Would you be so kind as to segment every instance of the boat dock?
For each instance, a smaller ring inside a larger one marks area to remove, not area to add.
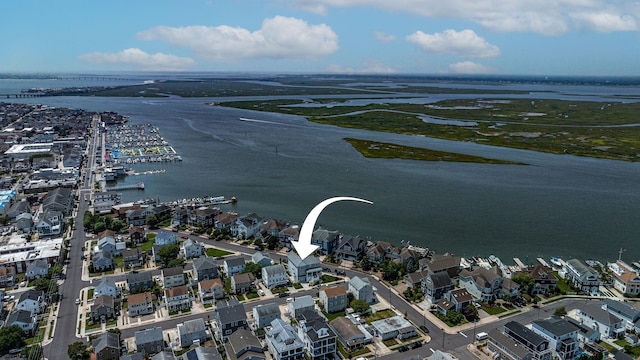
[[[516,265],[522,269],[526,269],[527,267],[518,257],[514,257],[513,259]]]
[[[124,185],[120,185],[106,188],[107,191],[127,190],[144,190],[145,186],[143,182],[140,182],[136,184]]]
[[[549,265],[543,258],[539,257],[538,256],[537,261],[542,265],[547,267],[551,267]]]

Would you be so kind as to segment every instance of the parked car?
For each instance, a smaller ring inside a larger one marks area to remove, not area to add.
[[[79,305],[81,301],[80,300],[79,298],[76,298],[75,303],[77,305]]]
[[[285,292],[281,293],[278,295],[280,298],[284,298],[289,296],[289,293],[288,292]]]
[[[398,350],[400,352],[405,352],[409,350],[409,348],[408,347],[403,345],[404,346],[399,347]]]
[[[414,349],[418,348],[422,346],[422,342],[421,341],[417,341],[413,343],[408,346],[412,349]]]
[[[424,325],[420,325],[419,327],[424,333],[428,334],[429,332],[428,328]]]

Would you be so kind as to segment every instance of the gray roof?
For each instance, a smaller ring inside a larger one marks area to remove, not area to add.
[[[283,265],[281,264],[277,264],[273,265],[267,266],[263,268],[268,275],[272,276],[277,274],[286,273],[286,271]]]
[[[257,313],[260,317],[268,316],[274,314],[280,314],[280,310],[278,304],[274,303],[267,303],[269,304],[264,304],[258,305],[253,308]]]
[[[290,324],[285,322],[281,319],[274,319],[271,323],[272,328],[268,331],[266,335],[275,349],[280,353],[303,347],[303,344]]]
[[[36,259],[28,264],[27,267],[27,271],[31,269],[38,268],[43,268],[48,269],[49,265],[46,259]]]
[[[179,327],[181,334],[188,334],[200,332],[206,330],[206,326],[203,318],[197,318],[195,319],[190,320],[183,322],[183,326]]]
[[[39,298],[44,300],[44,291],[40,291],[33,289],[31,289],[21,294],[19,298],[18,304],[24,302],[22,301],[29,300],[38,301]]]
[[[217,265],[216,261],[212,258],[207,256],[201,256],[194,259],[193,260],[193,266],[196,271],[208,269],[212,269],[213,268],[217,270]]]
[[[252,332],[245,329],[238,329],[227,337],[229,345],[230,345],[234,353],[233,356],[239,356],[243,353],[252,348],[256,350],[260,349],[262,352],[262,346],[260,342],[256,336]]]
[[[318,340],[323,339],[329,337],[335,337],[336,335],[334,331],[330,328],[326,320],[315,313],[310,313],[316,315],[305,316],[306,333],[309,338],[314,342]]]
[[[152,281],[152,275],[151,271],[146,271],[142,272],[134,273],[132,272],[126,275],[126,279],[128,283],[146,282],[151,281]]]
[[[140,345],[150,343],[156,342],[163,341],[163,332],[162,334],[163,329],[160,327],[150,328],[152,329],[139,330],[134,333],[136,345]]]
[[[120,360],[144,360],[144,357],[142,353],[138,353],[137,351],[137,353],[121,355],[120,358]]]
[[[350,279],[350,285],[352,286],[357,290],[359,290],[366,286],[371,286],[368,278],[366,277],[360,278],[362,277],[355,276]]]
[[[578,308],[580,312],[587,314],[592,317],[596,321],[600,323],[604,324],[608,326],[621,322],[623,320],[618,317],[612,314],[605,310],[597,303],[588,303],[582,304]]]
[[[228,267],[232,267],[241,266],[245,265],[245,261],[243,257],[233,257],[224,260]]]
[[[152,360],[176,360],[176,358],[173,353],[172,350],[166,350],[165,348],[165,350],[152,356],[151,359]]]
[[[114,333],[109,332],[105,332],[100,334],[97,338],[93,340],[92,344],[95,353],[97,353],[108,347],[117,349],[118,353],[120,350],[120,346],[119,335]]]
[[[522,346],[518,346],[516,342],[507,336],[500,332],[500,330],[496,328],[492,328],[488,333],[490,338],[494,340],[494,341],[508,349],[511,352],[515,354],[520,358],[525,358],[529,351],[527,347]]]
[[[505,324],[505,328],[516,334],[521,338],[537,347],[547,341],[543,337],[537,334],[523,325],[515,321],[511,321]]]
[[[272,260],[267,256],[266,256],[262,253],[258,251],[252,255],[252,260],[254,263],[258,263],[263,260],[265,259]]]
[[[311,307],[315,306],[315,304],[313,298],[309,295],[303,295],[305,296],[296,297],[292,303],[292,305],[294,309],[298,309],[307,307]]]
[[[547,319],[541,319],[533,321],[533,324],[541,328],[554,335],[559,337],[579,330],[579,328],[565,319],[554,317]]]
[[[437,289],[445,287],[452,285],[452,281],[449,275],[446,271],[440,271],[442,272],[428,274],[429,279],[430,278],[434,288]]]
[[[593,334],[597,332],[597,331],[589,327],[585,326],[578,321],[569,317],[568,316],[567,320],[578,328],[579,333],[588,338],[591,338]]]
[[[226,324],[239,321],[246,320],[246,313],[243,305],[236,300],[232,298],[228,303],[224,301],[219,301],[216,305],[216,312],[222,324]]]
[[[606,306],[608,311],[612,313],[620,316],[633,322],[640,317],[640,310],[639,310],[628,303],[607,298],[608,299],[604,299],[604,303]]]
[[[319,258],[314,256],[310,256],[306,257],[303,261],[295,251],[291,251],[288,256],[288,263],[293,265],[298,268],[298,267],[305,266],[311,266],[315,265],[320,266]]]
[[[577,259],[571,259],[567,261],[579,274],[581,280],[584,281],[587,277],[591,276],[595,276],[597,279],[598,275],[597,272],[587,265],[583,260]]]
[[[96,285],[96,289],[104,287],[111,287],[115,288],[115,280],[111,277],[103,277],[99,280],[101,281]]]
[[[31,323],[32,321],[31,311],[21,310],[16,310],[18,311],[13,311],[8,317],[6,321],[7,326],[8,325],[12,325],[16,322],[27,323]]]
[[[162,270],[162,273],[163,277],[172,276],[174,276],[184,274],[184,271],[182,267],[174,267],[170,268],[166,268]]]
[[[190,350],[182,356],[182,360],[221,360],[222,358],[220,354],[215,347],[202,347],[200,346]]]

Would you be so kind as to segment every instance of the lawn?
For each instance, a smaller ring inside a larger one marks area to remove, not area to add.
[[[390,347],[398,344],[397,340],[395,338],[391,338],[391,339],[384,340],[383,343],[385,346]]]
[[[153,247],[154,243],[154,240],[146,240],[148,241],[138,244],[137,246],[140,250],[140,251],[145,253],[149,251]],[[155,235],[154,233],[153,235]],[[155,240],[155,237],[154,238]]]
[[[345,317],[345,313],[344,311],[333,313],[327,313],[323,311],[323,313],[327,318],[329,322],[339,317]]]
[[[573,290],[566,280],[559,276],[558,272],[554,272],[554,274],[557,279],[557,285],[558,291],[559,289],[562,294],[568,294],[573,293]]]
[[[296,289],[301,289],[304,287],[298,282],[296,282],[291,285]]]
[[[491,307],[484,305],[482,305],[482,310],[484,310],[487,314],[492,315],[498,315],[506,311],[507,310],[502,307],[497,305],[495,305]]]
[[[335,281],[339,280],[338,279],[337,277],[331,275],[323,274],[322,277],[322,281],[323,283],[327,283]]]
[[[391,317],[396,316],[397,314],[391,310],[387,309],[388,310],[379,311],[365,315],[362,316],[366,322],[368,324],[372,323],[371,322]]]
[[[227,251],[215,248],[207,248],[206,251],[207,256],[214,257],[221,257],[232,254],[232,252]]]
[[[90,288],[88,291],[87,297],[88,299],[92,299],[94,294],[94,290],[95,290],[94,288]]]
[[[245,295],[247,299],[252,299],[257,298],[260,296],[256,293],[258,292],[253,291],[255,292],[250,292],[245,294]]]

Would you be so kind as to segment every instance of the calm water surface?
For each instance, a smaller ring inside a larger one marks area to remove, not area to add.
[[[320,225],[346,233],[399,243],[403,240],[443,252],[448,251],[463,256],[496,254],[509,264],[514,255],[531,264],[537,256],[556,256],[615,260],[621,247],[627,250],[622,257],[629,261],[640,259],[640,249],[636,246],[640,237],[640,163],[633,163],[554,155],[418,137],[339,128],[311,123],[300,117],[207,106],[203,103],[222,99],[156,99],[58,97],[16,100],[97,111],[116,111],[130,117],[130,123],[153,123],[184,159],[181,163],[135,165],[136,170],[165,169],[165,174],[129,177],[123,183],[145,182],[145,192],[127,191],[124,199],[155,198],[165,201],[205,195],[238,196],[239,203],[223,207],[244,214],[252,212],[301,224],[307,213],[316,203],[333,196],[356,196],[374,201],[374,206],[349,202],[332,204],[319,219]],[[344,141],[344,137],[365,138],[528,163],[530,166],[472,164],[366,159]],[[262,120],[266,122],[240,122],[239,117]],[[436,101],[430,95],[425,101]],[[583,93],[595,93],[591,88]],[[607,97],[610,93],[597,95]]]

